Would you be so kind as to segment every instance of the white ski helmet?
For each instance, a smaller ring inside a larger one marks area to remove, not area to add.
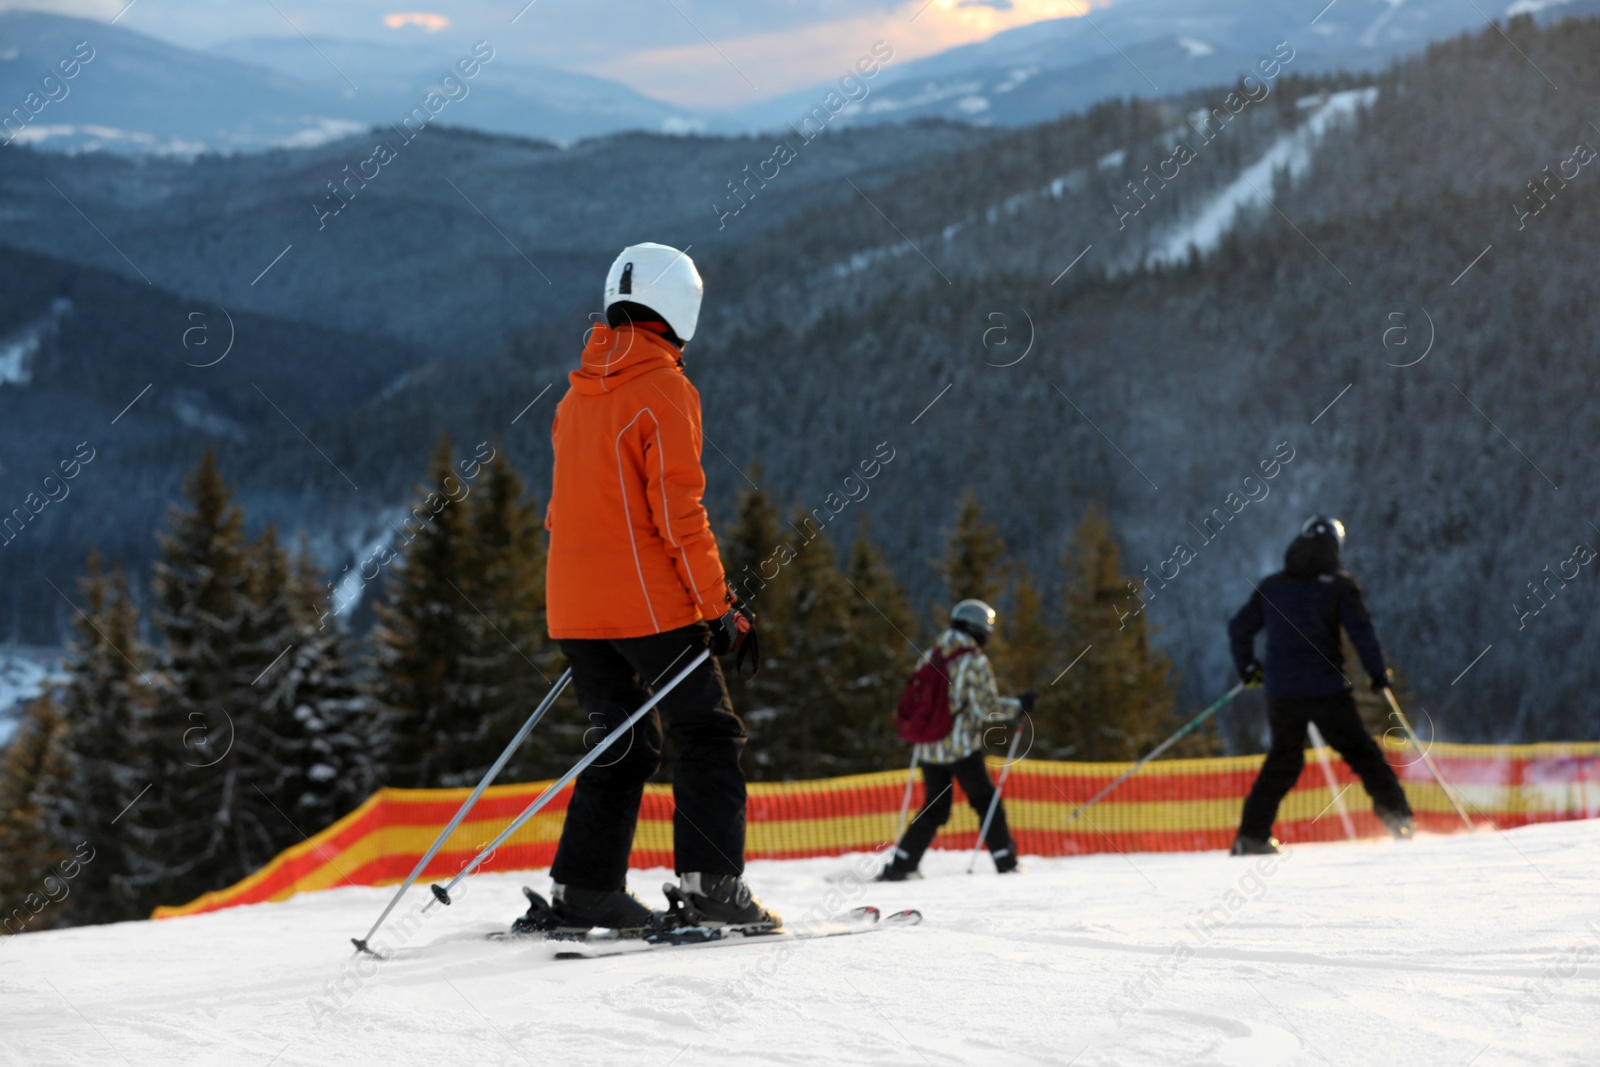
[[[684,252],[662,244],[647,242],[626,247],[610,267],[605,284],[604,306],[607,311],[616,303],[631,302],[648,307],[664,320],[681,341],[688,342],[695,330],[703,297],[703,282],[691,258]]]

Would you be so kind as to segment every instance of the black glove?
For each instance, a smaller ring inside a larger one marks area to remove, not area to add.
[[[713,656],[720,658],[735,650],[751,627],[753,616],[743,605],[734,605],[722,616],[710,622],[710,649]]]
[[[1017,697],[1020,707],[1021,713],[1031,713],[1035,706],[1037,701],[1037,692],[1030,690],[1020,693]]]
[[[745,605],[734,605],[722,616],[710,623],[710,650],[716,658],[734,653],[736,669],[741,669],[747,658],[753,661],[752,676],[759,671],[760,656],[759,649],[759,640],[755,631],[754,613]]]
[[[1385,690],[1391,688],[1392,682],[1392,670],[1386,669],[1384,673],[1380,675],[1373,675],[1371,678],[1371,688],[1373,693],[1381,693]]]
[[[1239,670],[1239,677],[1246,688],[1253,688],[1264,684],[1264,670],[1258,662],[1252,660]]]

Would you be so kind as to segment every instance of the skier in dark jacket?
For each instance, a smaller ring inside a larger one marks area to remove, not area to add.
[[[1286,552],[1284,569],[1264,579],[1248,602],[1229,622],[1230,650],[1239,675],[1247,685],[1265,683],[1271,732],[1271,749],[1247,799],[1232,854],[1245,855],[1277,852],[1271,830],[1280,802],[1301,775],[1308,724],[1314,723],[1360,778],[1380,819],[1398,839],[1412,836],[1411,810],[1399,781],[1359,718],[1345,666],[1339,630],[1347,632],[1376,693],[1390,687],[1390,674],[1359,584],[1340,564],[1345,529],[1339,520],[1318,516],[1307,521]],[[1266,629],[1265,669],[1255,657],[1255,635]]]

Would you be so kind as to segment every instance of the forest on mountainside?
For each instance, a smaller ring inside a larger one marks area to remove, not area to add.
[[[1035,198],[944,239],[949,221],[981,214],[968,189],[1033,174],[1033,188],[1065,165],[1037,154],[1054,140],[1077,138],[1071,159],[1090,167],[1122,143],[1122,179],[1172,152],[1171,140],[1134,121],[1142,105],[1110,106],[988,146],[784,230],[814,251],[862,246],[864,233],[895,239],[879,210],[918,247],[903,246],[883,267],[818,278],[779,239],[703,262],[709,322],[731,319],[690,350],[690,366],[706,402],[713,507],[724,517],[757,457],[772,482],[812,508],[859,458],[887,440],[903,458],[856,510],[871,517],[875,536],[916,600],[938,589],[937,556],[946,490],[972,488],[1009,543],[1049,590],[1060,584],[1055,557],[1088,504],[1103,500],[1132,572],[1153,574],[1187,544],[1198,557],[1153,600],[1147,617],[1179,673],[1181,703],[1204,704],[1230,680],[1222,625],[1281,554],[1301,520],[1317,510],[1350,524],[1349,565],[1366,584],[1382,634],[1438,736],[1462,741],[1590,737],[1600,728],[1589,665],[1570,656],[1597,635],[1581,596],[1561,594],[1591,576],[1564,564],[1580,544],[1599,546],[1582,486],[1600,422],[1588,380],[1598,335],[1588,250],[1600,233],[1590,167],[1560,187],[1536,217],[1527,184],[1599,144],[1581,105],[1597,75],[1586,63],[1600,45],[1600,22],[1570,21],[1542,31],[1523,20],[1430,49],[1375,80],[1379,95],[1353,122],[1333,128],[1299,179],[1282,173],[1214,252],[1173,267],[1106,271],[1090,238],[1114,232],[1117,185],[1099,172],[1091,194]],[[529,396],[556,376],[530,369],[560,362],[547,330],[531,331],[493,362],[495,377],[529,367],[522,380]],[[1227,495],[1283,446],[1295,453],[1268,496],[1233,515]],[[1246,700],[1225,717],[1234,749],[1259,744],[1259,710]],[[519,455],[548,456],[537,427],[507,436]],[[461,425],[494,419],[480,400],[460,408]],[[1317,94],[1349,88],[1349,79],[1300,86]],[[1471,88],[1504,85],[1504,100],[1485,101]],[[1102,211],[1101,233],[1073,212]],[[1056,269],[1018,272],[1032,255]]]
[[[442,436],[394,543],[360,562],[350,582],[373,586],[376,622],[358,638],[346,625],[355,594],[344,582],[330,593],[303,543],[286,550],[272,524],[254,537],[213,453],[207,451],[168,514],[147,596],[119,565],[107,572],[96,553],[75,590],[85,606],[76,622],[67,682],[26,707],[17,737],[0,756],[0,896],[17,899],[31,891],[37,871],[76,861],[93,874],[37,927],[130,919],[233,883],[355,808],[376,789],[474,786],[508,745],[564,668],[560,651],[546,634],[544,603],[546,556],[541,512],[518,470],[493,446],[464,455]],[[744,493],[722,548],[744,602],[757,612],[761,654],[748,671],[729,660],[730,689],[751,730],[744,764],[754,780],[812,778],[877,771],[904,758],[891,713],[916,656],[944,625],[945,605],[921,619],[864,525],[849,544],[847,561],[811,514],[784,523],[768,494]],[[1180,725],[1168,661],[1150,645],[1142,619],[1112,627],[1106,608],[1124,592],[1118,549],[1103,516],[1091,509],[1060,562],[1072,576],[1059,602],[1044,604],[970,494],[955,509],[941,562],[947,601],[1015,592],[1019,606],[988,648],[993,660],[1012,678],[1032,678],[1084,644],[1096,650],[1060,684],[1045,686],[1021,727],[1029,756],[1099,760],[1132,759]],[[569,688],[534,732],[509,754],[501,782],[555,779],[601,737]],[[1184,742],[1180,755],[1219,752],[1220,737],[1208,728]],[[996,731],[992,747],[1003,753],[1010,732]],[[99,828],[121,822],[126,831],[107,837]]]

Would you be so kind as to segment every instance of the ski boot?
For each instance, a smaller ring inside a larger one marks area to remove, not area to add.
[[[923,879],[923,874],[917,869],[904,869],[891,862],[882,869],[874,878],[874,882],[902,882],[913,879]]]
[[[992,855],[998,874],[1024,873],[1026,869],[1020,863],[1014,849],[1008,848],[995,851]]]
[[[549,903],[539,894],[525,887],[524,892],[530,903],[528,912],[513,923],[511,931],[514,935],[539,934],[552,937],[578,937],[595,928],[613,929],[621,938],[641,937],[661,927],[665,913],[653,911],[625,888],[610,890],[593,890],[555,883]]]
[[[781,917],[767,909],[751,890],[742,877],[691,872],[680,875],[680,885],[668,883],[663,887],[670,904],[665,923],[668,928],[697,927],[735,931],[748,934],[774,932],[782,927]]]
[[[1259,839],[1240,834],[1236,838],[1230,850],[1230,855],[1235,856],[1269,855],[1279,853],[1279,841],[1275,838]]]
[[[1376,814],[1395,840],[1402,841],[1409,841],[1413,839],[1415,831],[1412,816],[1408,813],[1403,813],[1381,808],[1376,810]]]

